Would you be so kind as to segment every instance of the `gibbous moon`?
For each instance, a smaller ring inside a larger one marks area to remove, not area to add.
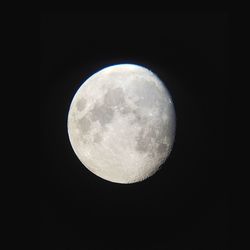
[[[71,103],[68,115],[68,131],[70,142],[75,153],[84,166],[96,175],[106,180],[117,183],[133,183],[142,181],[154,174],[166,160],[170,153],[172,148],[175,136],[175,111],[171,97],[166,87],[160,79],[153,73],[149,70],[141,66],[130,64],[121,64],[108,67],[99,71],[86,80],[80,87],[76,93]]]

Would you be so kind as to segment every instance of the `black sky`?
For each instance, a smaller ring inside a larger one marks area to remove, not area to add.
[[[40,17],[40,115],[41,152],[40,175],[40,249],[117,249],[228,249],[229,239],[229,197],[224,144],[225,136],[225,128],[224,119],[226,107],[226,97],[228,86],[228,12],[137,12],[105,12],[66,12],[41,12]],[[109,65],[126,62],[146,66],[159,76],[166,84],[172,96],[176,111],[177,120],[176,139],[172,153],[162,169],[156,174],[144,182],[138,184],[126,185],[115,184],[96,177],[81,165],[74,153],[68,139],[66,123],[69,106],[75,92],[83,81],[98,70]]]

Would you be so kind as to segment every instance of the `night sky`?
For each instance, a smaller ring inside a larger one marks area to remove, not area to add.
[[[229,249],[230,210],[230,197],[228,189],[228,175],[226,170],[225,143],[225,115],[228,84],[229,30],[229,14],[225,12],[160,12],[122,11],[69,12],[41,12],[40,17],[40,148],[40,250],[59,249],[82,250],[96,249],[100,250],[183,249]],[[120,63],[132,63],[144,66],[155,72],[166,85],[173,99],[177,116],[176,139],[172,152],[161,170],[144,182],[127,185],[111,183],[94,175],[83,166],[73,151],[68,138],[67,129],[67,115],[71,101],[77,89],[87,78],[97,71],[107,66]]]

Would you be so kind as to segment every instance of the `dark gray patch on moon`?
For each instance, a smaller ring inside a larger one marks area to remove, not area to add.
[[[155,153],[154,148],[152,151],[152,147],[155,147],[156,144],[156,150],[159,155],[162,155],[167,151],[168,145],[163,143],[163,140],[167,133],[166,128],[164,125],[163,127],[159,128],[158,133],[156,132],[157,128],[152,127],[151,126],[147,132],[144,131],[146,131],[143,127],[136,138],[136,150],[140,152],[148,153],[149,156],[154,157],[155,155]]]
[[[103,126],[111,121],[114,115],[114,112],[111,107],[107,106],[104,104],[96,104],[92,110],[90,112],[90,117],[92,121],[99,121],[101,125],[102,126]]]
[[[130,110],[126,105],[124,94],[122,88],[113,88],[115,89],[111,89],[105,94],[103,103],[101,104],[99,103],[95,104],[94,108],[90,111],[90,119],[93,121],[99,121],[102,127],[103,126],[104,126],[112,121],[114,114],[114,109],[117,108],[123,114],[130,112]]]
[[[76,104],[76,106],[78,110],[78,111],[82,111],[85,107],[86,103],[86,100],[83,98],[81,98]]]
[[[119,106],[123,106],[123,105],[125,102],[124,94],[122,88],[115,88],[110,90],[105,94],[104,99],[104,104],[105,104],[110,107]]]
[[[126,104],[124,94],[122,88],[113,88],[115,89],[111,89],[105,94],[104,98],[103,103],[96,103],[92,109],[83,117],[79,120],[78,125],[78,129],[81,131],[83,138],[85,134],[91,130],[91,123],[94,122],[98,121],[102,127],[105,127],[105,125],[111,122],[114,116],[114,112],[115,108],[118,109],[121,114],[126,114],[130,112],[131,112],[131,110]],[[82,97],[76,104],[77,108],[79,112],[83,110],[85,108],[86,104],[86,100]],[[103,138],[99,134],[95,134],[93,138],[94,143],[100,142]]]
[[[150,138],[145,136],[144,131],[144,129],[141,129],[137,137],[136,138],[136,142],[137,142],[136,146],[136,150],[140,152],[147,152],[149,141]]]
[[[164,144],[162,143],[158,145],[157,150],[157,151],[160,155],[165,153],[167,150],[167,144]]]
[[[144,116],[139,113],[138,109],[134,109],[133,111],[132,109],[133,116],[134,114],[135,119],[131,122],[132,124],[137,123],[141,125],[145,125],[147,122],[147,117]]]
[[[158,138],[155,131],[152,127],[148,130],[150,131],[145,132],[145,130],[143,127],[140,131],[137,137],[136,138],[137,143],[136,146],[136,150],[142,152],[150,152],[150,150],[149,150],[151,146],[153,141],[155,141],[157,143],[160,138],[159,139],[159,135]]]
[[[91,126],[91,122],[89,121],[87,117],[83,116],[85,117],[83,117],[79,120],[78,127],[83,134],[88,132],[89,131]]]

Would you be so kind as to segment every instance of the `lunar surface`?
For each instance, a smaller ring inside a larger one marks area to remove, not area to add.
[[[166,160],[170,153],[173,145],[175,134],[175,113],[173,103],[170,95],[166,87],[163,83],[156,75],[146,68],[137,65],[127,64],[121,64],[105,68],[96,73],[86,80],[80,87],[76,93],[71,103],[68,115],[68,131],[70,142],[75,153],[84,166],[96,175],[106,180],[117,183],[133,183],[142,181],[154,174]]]

